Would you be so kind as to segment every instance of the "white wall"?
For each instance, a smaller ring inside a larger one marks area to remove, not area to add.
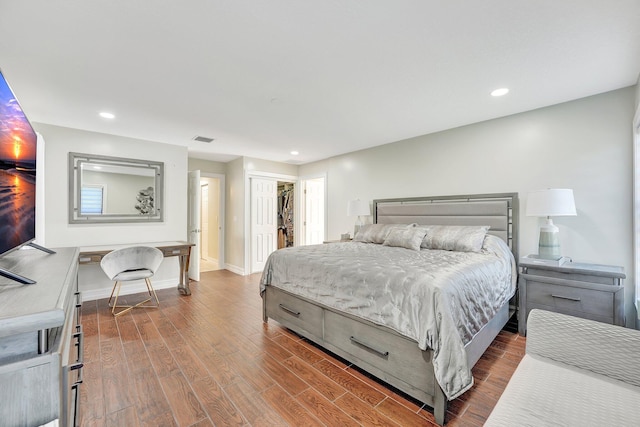
[[[45,169],[46,173],[45,194],[45,240],[43,244],[48,247],[84,246],[152,242],[172,240],[186,240],[187,236],[187,148],[183,147],[38,123],[33,125],[45,140]],[[68,224],[68,152],[76,152],[164,162],[165,209],[163,222],[126,224]],[[81,266],[79,276],[81,291],[85,291],[85,296],[98,295],[100,290],[107,290],[108,297],[112,284],[98,266]],[[155,287],[159,288],[166,284],[178,284],[178,258],[166,258],[154,280]]]
[[[599,95],[515,115],[436,133],[339,156],[318,162],[300,166],[300,176],[326,172],[328,193],[328,239],[338,239],[341,233],[352,231],[355,218],[346,217],[347,201],[357,198],[369,201],[381,198],[487,193],[518,192],[520,196],[520,255],[536,253],[539,219],[524,216],[527,191],[552,187],[574,189],[578,217],[558,217],[553,220],[560,228],[563,253],[577,261],[624,266],[627,274],[625,302],[628,320],[635,317],[632,253],[632,146],[631,122],[634,110],[635,87],[631,87]]]

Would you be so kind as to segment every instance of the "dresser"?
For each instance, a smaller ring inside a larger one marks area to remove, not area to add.
[[[78,248],[59,248],[54,255],[37,250],[19,250],[0,258],[0,267],[35,280],[36,284],[24,285],[0,277],[0,424],[7,427],[20,426],[37,426],[56,420],[60,426],[77,426],[79,387],[82,382],[83,335],[80,320],[81,297],[77,288]]]
[[[561,266],[538,265],[532,262],[526,262],[521,259],[520,266],[521,270],[519,286],[519,334],[526,335],[526,321],[530,311],[535,308],[566,314],[612,324],[624,326],[625,322],[624,313],[624,289],[623,282],[626,277],[623,267],[615,266],[569,262]]]

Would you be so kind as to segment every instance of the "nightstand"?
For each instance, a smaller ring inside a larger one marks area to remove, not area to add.
[[[612,324],[624,326],[625,322],[624,313],[624,290],[623,281],[626,277],[624,267],[581,263],[566,263],[560,266],[539,265],[520,260],[521,273],[519,279],[519,303],[518,328],[521,335],[526,335],[526,320],[530,310],[535,308],[562,313]]]

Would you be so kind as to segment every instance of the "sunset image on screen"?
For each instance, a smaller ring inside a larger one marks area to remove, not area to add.
[[[36,147],[35,140],[36,136],[19,105],[8,86],[4,81],[0,80],[0,162],[4,163],[0,168],[7,168],[9,165],[26,167],[28,166],[35,167]]]
[[[13,93],[0,73],[0,255],[35,238],[35,197],[36,153],[37,136],[24,114]]]

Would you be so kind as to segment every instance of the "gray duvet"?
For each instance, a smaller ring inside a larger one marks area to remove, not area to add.
[[[507,245],[497,237],[487,235],[481,253],[422,249],[418,251],[369,243],[351,242],[306,246],[278,250],[269,256],[261,280],[261,292],[270,285],[386,327],[416,341],[423,351],[430,347],[434,352],[433,362],[436,378],[448,399],[454,399],[473,385],[473,378],[464,347],[514,293],[516,277],[514,259]]]

